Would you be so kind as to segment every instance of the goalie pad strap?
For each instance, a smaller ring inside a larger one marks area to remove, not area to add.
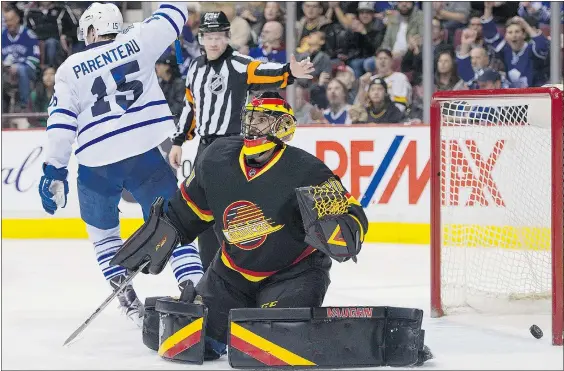
[[[380,366],[411,366],[421,364],[420,354],[423,349],[424,332],[421,328],[423,311],[419,309],[387,307],[321,307],[323,308],[267,309],[234,309],[230,311],[229,346],[228,356],[230,365],[235,368],[266,368],[276,366],[308,366],[328,368],[342,368]]]

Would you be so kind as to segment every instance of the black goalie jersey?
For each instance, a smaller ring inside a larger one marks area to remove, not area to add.
[[[295,191],[299,187],[322,184],[335,176],[325,164],[314,156],[298,148],[287,146],[278,150],[268,162],[261,167],[252,167],[247,164],[242,152],[243,142],[242,136],[217,139],[201,156],[192,174],[184,181],[176,195],[170,201],[167,214],[180,231],[184,242],[190,242],[212,224],[221,245],[220,260],[224,266],[238,272],[249,281],[258,282],[304,259],[316,250],[304,242],[305,233]],[[347,194],[349,205],[348,211],[360,225],[361,241],[367,229],[367,220],[362,208],[354,198]]]

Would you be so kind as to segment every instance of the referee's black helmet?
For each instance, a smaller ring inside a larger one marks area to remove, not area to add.
[[[207,12],[202,15],[200,22],[199,33],[219,32],[228,31],[230,30],[230,23],[225,13],[221,11],[215,12]]]

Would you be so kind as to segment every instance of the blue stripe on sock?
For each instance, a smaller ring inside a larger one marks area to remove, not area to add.
[[[175,272],[175,273],[180,269],[184,268],[185,267],[194,267],[198,268],[203,269],[202,265],[199,263],[194,262],[190,263],[185,263],[173,268],[173,272]]]
[[[182,247],[181,248],[177,248],[177,249],[173,251],[172,257],[174,258],[187,254],[198,254],[199,257],[199,255],[198,251],[194,248]]]
[[[93,245],[96,247],[100,246],[109,242],[116,241],[121,241],[121,238],[119,237],[111,236],[113,237],[109,237],[97,242]]]
[[[120,275],[124,275],[126,272],[126,271],[124,268],[123,271],[119,271],[114,274],[107,276],[105,276],[106,280],[108,281],[115,277]]]
[[[112,251],[104,254],[98,257],[97,258],[99,264],[102,264],[104,260],[108,258],[111,260],[111,259],[114,255],[115,257],[116,251],[119,246],[117,246],[115,247],[117,248]]]
[[[122,245],[117,245],[99,252],[96,255],[99,260],[101,255],[110,254],[110,253],[113,254],[117,253],[117,252]]]
[[[122,267],[118,266],[119,267],[110,267],[108,268],[103,270],[103,273],[106,278],[107,279],[108,279],[118,274],[119,273],[125,273],[126,269]]]
[[[186,267],[174,273],[177,279],[177,280],[185,274],[190,274],[199,273],[203,274],[203,272],[202,268],[198,267]]]
[[[174,249],[172,256],[175,257],[181,256],[185,254],[195,254],[199,255],[199,253],[197,250],[189,249],[179,248],[175,250]]]
[[[108,263],[112,260],[115,255],[116,254],[113,254],[106,259],[102,261],[100,261],[98,262],[100,266],[104,265],[104,264]]]

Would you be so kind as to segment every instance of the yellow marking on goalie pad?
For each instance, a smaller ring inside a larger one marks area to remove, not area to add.
[[[203,318],[199,318],[186,326],[180,329],[174,333],[163,342],[160,346],[157,353],[161,356],[173,347],[198,331],[201,331],[203,327]]]
[[[339,246],[346,246],[346,242],[343,238],[340,225],[338,223],[335,229],[331,235],[328,240],[328,243]]]
[[[490,246],[494,248],[542,251],[550,250],[550,228],[534,227],[484,226],[469,224],[453,224],[443,226],[444,242],[448,246],[478,248],[486,246]],[[55,217],[28,219],[2,218],[2,238],[7,239],[88,239],[85,223],[79,218],[59,218]],[[364,237],[364,243],[422,244],[427,246],[430,242],[430,225],[426,223],[376,222],[370,222],[368,230]],[[125,239],[132,235],[144,222],[141,218],[122,218],[120,222],[121,230],[121,237]],[[462,243],[465,234],[466,242]]]
[[[258,348],[267,354],[271,354],[291,366],[315,366],[316,364],[272,342],[256,334],[234,322],[230,322],[231,334],[232,335]]]

